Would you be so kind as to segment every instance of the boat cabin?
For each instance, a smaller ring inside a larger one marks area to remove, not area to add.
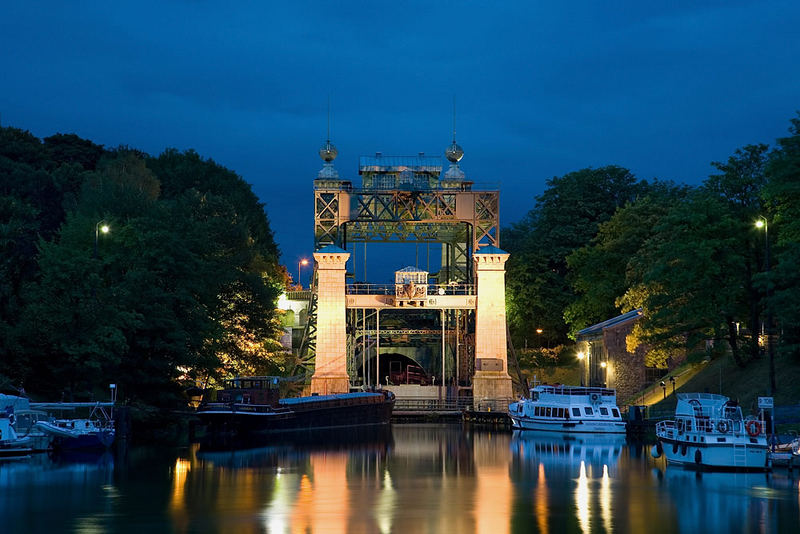
[[[224,381],[223,389],[216,392],[216,401],[222,403],[228,403],[262,405],[278,406],[280,398],[279,384],[280,380],[278,377],[266,376],[259,376],[257,377],[241,377]]]

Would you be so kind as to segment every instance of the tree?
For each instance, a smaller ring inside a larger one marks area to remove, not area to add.
[[[746,361],[739,349],[739,326],[747,315],[746,294],[742,281],[747,255],[742,243],[748,239],[749,222],[735,218],[725,201],[709,190],[701,188],[684,201],[677,204],[660,220],[653,233],[631,260],[631,267],[641,273],[641,282],[629,288],[617,303],[624,309],[643,308],[643,319],[638,321],[627,341],[629,351],[641,344],[648,345],[647,365],[664,368],[670,355],[678,348],[696,352],[706,339],[727,339],[737,363],[743,365]]]
[[[672,207],[687,195],[688,187],[658,181],[649,185],[647,194],[617,210],[609,220],[600,224],[597,233],[591,243],[572,252],[566,259],[570,271],[568,279],[577,297],[565,308],[564,319],[570,327],[570,336],[573,340],[577,332],[588,326],[630,310],[618,308],[617,301],[632,286],[641,283],[641,273],[630,265],[630,260],[652,234],[653,230]]]
[[[773,289],[769,304],[780,327],[781,336],[779,350],[800,357],[800,112],[797,117],[792,119],[789,130],[791,135],[777,141],[778,147],[770,155],[767,169],[768,183],[765,189],[764,196],[772,215],[769,228],[770,236],[777,236],[771,279],[767,281]]]
[[[564,311],[576,297],[567,280],[568,273],[567,256],[575,250],[588,244],[596,234],[599,224],[609,219],[617,208],[634,199],[644,190],[644,183],[640,182],[626,169],[614,165],[595,169],[588,168],[549,180],[543,194],[536,198],[536,204],[523,220],[504,232],[504,248],[511,253],[507,275],[508,315],[515,341],[519,343],[534,336],[536,329],[541,328],[546,342],[554,344],[563,342],[567,335],[567,327],[563,319]]]

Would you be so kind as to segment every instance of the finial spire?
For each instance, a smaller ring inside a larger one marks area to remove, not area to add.
[[[455,145],[456,141],[456,97],[454,93],[453,98],[453,142]]]
[[[323,168],[319,171],[318,176],[319,179],[338,179],[338,173],[333,166],[333,161],[339,153],[331,141],[330,136],[331,113],[330,100],[330,95],[328,95],[327,122],[327,136],[325,144],[319,149],[319,154],[324,163]]]
[[[453,137],[452,144],[446,149],[445,154],[446,158],[457,168],[457,164],[463,157],[464,153],[462,148],[456,143],[456,96],[453,94]]]

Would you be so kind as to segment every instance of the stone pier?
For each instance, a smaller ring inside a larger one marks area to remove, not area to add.
[[[346,365],[347,359],[346,349],[347,345],[346,326],[345,265],[351,254],[333,245],[324,247],[313,254],[317,264],[317,337],[314,374],[311,380],[311,394],[324,395],[349,392],[349,379]]]
[[[506,310],[505,305],[505,264],[509,256],[507,252],[493,246],[484,246],[473,255],[475,265],[477,292],[475,347],[476,369],[473,381],[473,397],[476,408],[484,400],[512,399],[512,380],[508,373],[507,362]],[[506,405],[501,402],[498,408],[508,409]]]

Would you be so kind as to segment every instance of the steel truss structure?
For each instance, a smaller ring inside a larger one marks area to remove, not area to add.
[[[348,243],[382,242],[443,243],[444,278],[440,278],[440,283],[452,281],[467,281],[471,279],[470,255],[485,245],[499,246],[499,191],[471,191],[466,181],[463,190],[443,189],[414,190],[353,189],[348,181],[336,182],[318,180],[315,186],[315,251],[330,244],[345,249]]]

